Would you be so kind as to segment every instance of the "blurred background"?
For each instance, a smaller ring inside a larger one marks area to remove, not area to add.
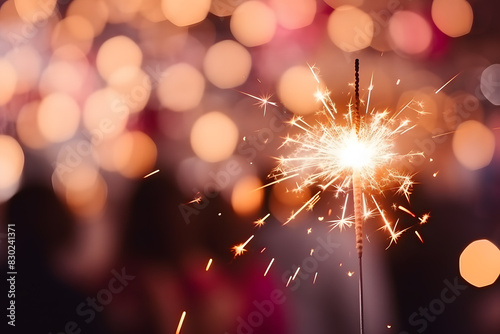
[[[281,225],[316,192],[313,188],[295,192],[296,180],[292,179],[263,188],[279,157],[287,153],[282,139],[298,130],[288,123],[296,115],[313,122],[322,106],[314,95],[318,87],[327,88],[340,114],[346,112],[353,95],[354,60],[359,57],[361,109],[396,111],[412,100],[426,113],[410,120],[417,126],[397,141],[397,149],[425,153],[401,167],[416,180],[410,202],[389,192],[380,198],[386,214],[402,230],[410,228],[392,245],[379,214],[367,220],[364,259],[366,333],[500,333],[500,106],[500,5],[487,0],[260,0],[12,0],[0,2],[0,262],[4,273],[8,273],[7,224],[15,224],[16,265],[16,327],[7,326],[8,333],[290,333],[354,333],[358,331],[358,272],[353,228],[331,230],[331,221],[341,218],[345,197],[327,191],[312,210],[305,210],[286,226]],[[391,209],[403,204],[414,215]],[[239,245],[247,251],[236,257],[233,247]],[[347,216],[352,214],[352,204],[345,205]],[[2,298],[3,311],[10,299]]]

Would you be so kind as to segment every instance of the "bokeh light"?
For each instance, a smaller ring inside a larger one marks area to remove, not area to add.
[[[73,0],[70,4],[67,10],[66,16],[78,16],[84,18],[92,25],[93,31],[96,36],[100,34],[104,29],[106,25],[109,15],[109,10],[107,5],[104,0],[93,0],[91,3],[87,0]]]
[[[92,216],[98,214],[104,207],[107,197],[107,188],[106,183],[95,165],[91,163],[84,157],[78,156],[77,149],[62,149],[57,158],[57,164],[61,167],[54,170],[52,177],[52,184],[54,189],[65,202],[74,213],[83,216]],[[75,158],[79,159],[77,164]]]
[[[208,80],[216,86],[223,89],[236,87],[244,83],[247,79],[251,69],[252,61],[249,52],[240,44],[231,40],[224,40],[213,45],[207,52],[204,61],[203,66],[205,74]]]
[[[83,76],[85,69],[83,65],[79,63],[66,61],[54,60],[44,69],[39,81],[39,90],[41,95],[47,95],[53,93],[65,93],[76,98],[76,97],[80,95],[83,85],[84,80],[84,76]]]
[[[129,66],[140,67],[142,62],[143,55],[141,50],[135,42],[128,37],[122,35],[120,36],[113,37],[105,41],[98,50],[96,61],[97,69],[100,75],[106,80],[118,69]]]
[[[488,128],[478,121],[470,120],[460,124],[453,136],[453,151],[456,158],[463,166],[470,170],[475,170],[480,169],[489,165],[495,151],[495,138],[493,133]]]
[[[56,8],[57,0],[48,0],[44,1],[36,0],[14,0],[15,7],[20,17],[24,20],[28,22],[33,23],[41,21],[46,19],[51,16],[55,9]]]
[[[17,140],[10,136],[6,135],[0,134],[0,192],[7,190],[18,183],[22,174],[24,165],[24,154],[22,149]]]
[[[26,93],[36,86],[40,75],[42,64],[42,60],[40,55],[31,45],[24,45],[9,51],[5,56],[5,58],[14,68],[17,73],[17,82],[15,90],[16,95]],[[2,76],[5,75],[2,70]]]
[[[136,113],[141,111],[146,105],[151,95],[152,85],[150,78],[142,69],[134,66],[126,66],[118,69],[111,74],[108,79],[108,87],[113,89],[122,96],[123,105],[126,105],[129,109],[129,113]]]
[[[152,171],[152,169],[156,162],[157,154],[157,150],[156,145],[152,139],[144,133],[140,131],[124,132],[116,141],[113,152],[113,161],[116,169],[119,173],[128,178],[140,178]]]
[[[485,239],[481,239],[470,243],[462,252],[459,259],[459,268],[461,276],[469,283],[477,287],[485,287],[494,283],[500,274],[500,251],[497,246],[490,241]]]
[[[35,149],[39,149],[44,147],[48,145],[49,143],[41,132],[40,129],[38,119],[39,101],[34,101],[24,105],[20,110],[18,116],[16,123],[16,127],[17,133],[22,144],[30,148]]]
[[[283,27],[287,29],[297,29],[305,27],[312,23],[316,14],[317,5],[315,0],[296,0],[292,1],[286,0],[271,0],[270,4],[277,16],[278,23]]]
[[[465,35],[470,32],[473,22],[473,11],[471,5],[466,0],[433,0],[431,12],[433,21],[440,30],[445,34],[451,37],[457,37]]]
[[[320,103],[315,96],[317,90],[318,84],[310,69],[304,66],[295,66],[290,68],[281,75],[278,85],[278,95],[283,104],[291,111],[296,114],[303,115],[312,113],[318,110]]]
[[[248,47],[258,46],[269,42],[275,34],[277,22],[275,13],[271,8],[264,3],[259,1],[248,1],[239,6],[234,12],[231,17],[230,26],[231,31],[235,38],[242,44]]]
[[[216,111],[212,111],[200,117],[194,124],[192,128],[190,138],[191,146],[195,154],[200,158],[208,162],[217,162],[222,161],[230,157],[236,147],[238,136],[238,128],[230,118],[221,112]]]
[[[210,9],[211,0],[162,0],[162,6],[163,12],[166,18],[171,22],[178,26],[187,26],[195,24],[200,22],[205,19]]]
[[[0,106],[4,105],[10,101],[15,92],[17,84],[18,78],[17,72],[14,67],[10,62],[5,59],[0,59]]]
[[[420,15],[414,12],[402,10],[394,13],[389,22],[389,31],[391,39],[394,44],[394,47],[405,53],[412,55],[417,55],[426,51],[430,46],[432,39],[432,31],[428,22]]]
[[[500,105],[500,64],[494,64],[489,66],[482,72],[481,77],[480,88],[482,93],[488,100],[490,102],[495,105]]]
[[[91,23],[85,18],[78,15],[68,16],[58,22],[54,28],[52,35],[52,46],[54,50],[65,45],[70,45],[77,47],[85,53],[88,53],[92,47],[94,35],[94,29]]]
[[[69,139],[73,137],[78,129],[80,117],[80,109],[78,105],[70,96],[59,93],[54,93],[44,97],[40,103],[38,113],[38,125],[41,133],[45,140],[52,142],[61,142]]]
[[[352,52],[364,49],[371,44],[374,32],[374,27],[372,18],[362,10],[352,6],[346,5],[339,7],[333,11],[328,20],[328,35],[334,44],[343,51],[348,52]]]
[[[165,70],[161,75],[162,78],[157,89],[157,95],[159,100],[164,107],[173,111],[184,111],[192,109],[198,106],[204,94],[205,88],[205,80],[203,76],[196,68],[189,64],[185,63],[178,63]]]
[[[83,123],[88,132],[92,134],[100,142],[105,139],[111,138],[121,133],[126,127],[130,112],[130,108],[120,94],[110,87],[98,90],[89,95],[84,104],[83,119]]]
[[[254,213],[258,211],[262,205],[264,197],[264,193],[263,189],[258,189],[263,186],[261,180],[255,176],[247,176],[237,180],[236,184],[233,189],[231,197],[231,202],[233,209],[238,215],[243,216],[249,215]]]

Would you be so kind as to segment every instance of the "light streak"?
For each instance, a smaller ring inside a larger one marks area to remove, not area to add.
[[[256,227],[260,227],[264,225],[265,224],[265,220],[270,216],[270,213],[267,214],[267,215],[262,218],[259,219],[254,222],[254,224]]]
[[[315,272],[314,279],[313,280],[313,284],[315,284],[317,278],[318,272]]]
[[[418,232],[418,231],[415,230],[414,232],[422,243],[424,243],[424,242],[421,236]]]
[[[264,276],[266,276],[268,272],[274,261],[274,258],[272,258],[264,274]]]
[[[238,245],[233,246],[232,251],[233,251],[235,255],[234,256],[236,257],[243,254],[246,250],[245,247],[254,237],[254,235],[250,236],[245,242]]]
[[[176,334],[179,334],[181,330],[186,314],[186,311],[183,311],[183,312],[180,319],[179,323],[177,327]]]
[[[458,73],[449,80],[442,86],[437,90],[436,89],[435,94],[439,93],[440,91],[455,79],[460,73],[460,72]]]
[[[145,179],[159,172],[160,170],[158,169],[148,174],[143,177]]]
[[[208,262],[206,267],[206,271],[208,271],[213,261],[213,260],[211,257]]]
[[[296,280],[295,279],[297,275],[300,270],[300,267],[298,267],[294,275],[293,276],[292,280]]]

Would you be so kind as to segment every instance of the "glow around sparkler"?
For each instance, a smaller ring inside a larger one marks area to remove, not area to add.
[[[336,119],[337,110],[330,98],[328,90],[322,91],[318,90],[317,97],[323,103],[323,109],[316,114],[314,121],[307,121],[302,117],[295,117],[290,122],[292,126],[299,129],[299,133],[285,138],[282,146],[290,149],[289,155],[278,158],[279,164],[269,175],[276,180],[268,185],[292,178],[298,178],[296,191],[301,191],[304,187],[317,186],[320,190],[307,201],[302,207],[292,214],[284,224],[288,223],[302,211],[312,209],[319,200],[322,193],[328,190],[333,190],[336,197],[346,193],[346,202],[341,218],[332,222],[332,228],[337,227],[350,226],[353,222],[352,217],[346,218],[347,193],[352,184],[354,172],[359,176],[361,182],[364,213],[364,220],[374,212],[378,212],[384,223],[383,228],[389,230],[391,242],[396,240],[403,231],[396,232],[396,226],[389,221],[374,196],[389,190],[406,197],[408,201],[414,184],[413,175],[406,173],[398,167],[401,162],[410,160],[417,155],[423,155],[422,152],[399,153],[396,149],[395,144],[401,135],[415,127],[405,114],[409,112],[424,114],[418,102],[412,100],[392,115],[389,110],[378,111],[374,110],[368,111],[369,99],[367,105],[367,112],[361,115],[359,130],[353,120],[353,110],[350,104],[340,121]],[[315,68],[311,68],[312,73],[316,76]],[[374,86],[370,85],[369,94]]]

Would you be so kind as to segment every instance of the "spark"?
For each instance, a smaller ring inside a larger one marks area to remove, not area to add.
[[[297,275],[300,270],[300,267],[298,267],[294,275],[293,276],[292,280],[296,280],[295,279]]]
[[[388,330],[389,329],[392,327],[389,323],[387,326]]]
[[[439,93],[440,91],[456,78],[460,73],[460,72],[458,73],[449,80],[442,86],[437,90],[436,89],[435,94]]]
[[[266,247],[265,247],[259,252],[262,253],[266,250]]]
[[[291,274],[286,284],[286,286],[287,288],[292,278],[292,276]]]
[[[270,213],[267,214],[267,215],[262,218],[259,219],[254,222],[254,224],[256,227],[260,227],[264,225],[265,224],[265,220],[270,216]]]
[[[273,257],[269,264],[264,274],[264,276],[266,276],[268,272],[274,261],[274,259]]]
[[[312,228],[308,228],[307,233],[308,235],[312,233]]]
[[[159,172],[160,170],[158,169],[148,174],[143,177],[145,179]]]
[[[311,186],[317,186],[319,190],[298,209],[293,212],[283,225],[288,224],[304,211],[311,211],[327,190],[334,190],[335,197],[346,194],[340,219],[330,221],[332,229],[337,227],[341,229],[352,226],[354,222],[354,216],[347,211],[349,192],[352,187],[354,170],[359,176],[361,181],[362,211],[363,220],[369,219],[376,211],[380,214],[386,230],[390,233],[391,243],[396,241],[400,234],[391,226],[384,213],[377,203],[373,194],[381,194],[389,190],[406,198],[408,202],[414,185],[413,175],[403,172],[399,167],[402,162],[409,160],[416,156],[423,156],[423,152],[415,152],[401,153],[396,151],[395,144],[403,134],[413,129],[416,125],[411,124],[405,114],[409,112],[423,114],[421,104],[412,99],[405,104],[393,115],[388,109],[380,111],[368,110],[373,88],[373,75],[372,75],[367,102],[366,114],[361,117],[359,133],[355,131],[352,106],[348,104],[344,121],[336,121],[333,114],[337,112],[328,95],[318,89],[317,94],[327,107],[318,112],[315,120],[309,121],[300,116],[295,117],[288,123],[299,130],[296,135],[288,135],[280,148],[289,149],[288,154],[277,159],[278,165],[270,172],[270,177],[274,179],[263,188],[287,179],[297,179],[295,191]],[[317,82],[319,82],[317,71],[314,66],[309,66]],[[372,198],[376,208],[370,206],[366,198]]]
[[[399,85],[401,81],[399,78],[396,83],[396,85]]]
[[[422,225],[428,222],[429,217],[430,219],[430,215],[431,214],[428,213],[424,214],[420,219],[419,217],[420,223]]]
[[[315,284],[317,278],[318,272],[315,272],[314,279],[313,280],[313,284]]]
[[[418,231],[414,230],[416,231],[414,231],[417,236],[422,243],[424,243],[424,242],[421,236]]]
[[[181,330],[186,314],[186,311],[183,311],[183,312],[180,319],[176,332],[176,334],[179,334]]]
[[[208,262],[206,267],[206,271],[208,271],[211,266],[211,265],[213,261],[213,260],[211,257]]]
[[[235,254],[234,256],[236,257],[243,254],[246,250],[245,247],[254,237],[254,235],[250,236],[245,242],[238,245],[233,246],[232,250]]]
[[[415,217],[415,214],[406,208],[402,206],[398,206],[398,209],[412,216],[413,217]]]
[[[201,202],[202,198],[202,197],[199,192],[198,192],[193,200],[190,201],[185,204],[189,204],[196,203],[199,204]]]
[[[311,257],[314,253],[314,249],[311,249],[310,251],[310,255]]]
[[[270,105],[277,106],[277,103],[268,100],[273,96],[271,95],[267,95],[262,97],[258,97],[254,95],[241,91],[237,91],[240,93],[257,100],[260,101],[256,104],[260,107],[264,109],[264,116],[266,115],[267,107],[267,105]]]
[[[434,138],[432,139],[447,135],[455,133],[457,131],[453,130],[455,131],[451,131],[442,133],[435,135],[434,135],[430,138]]]
[[[335,223],[331,225],[331,230],[332,230],[338,226],[341,232],[343,228],[347,226],[348,227],[352,226],[352,224],[354,224],[353,218],[355,217],[351,216],[346,218],[345,215],[349,194],[346,194],[345,202],[343,207],[342,208],[342,215],[340,219],[331,221],[329,222]]]
[[[438,171],[434,173],[433,172],[433,177],[437,177],[437,176],[439,173],[439,171]]]
[[[352,277],[354,274],[354,272],[352,271],[348,271],[347,275],[350,277]]]

